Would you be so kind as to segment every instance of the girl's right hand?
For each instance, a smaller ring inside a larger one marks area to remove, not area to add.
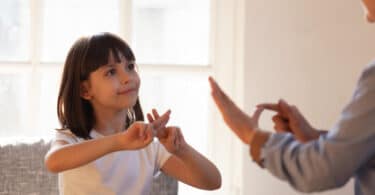
[[[153,140],[152,131],[153,129],[152,124],[148,124],[143,122],[134,122],[127,130],[119,134],[117,134],[118,139],[117,140],[117,145],[119,150],[133,150],[140,149],[148,145]]]
[[[140,149],[145,147],[152,142],[154,136],[154,132],[165,127],[169,120],[169,118],[170,112],[166,112],[166,113],[156,120],[150,123],[138,122],[134,122],[126,131],[119,134],[117,134],[117,145],[119,150],[133,150]]]

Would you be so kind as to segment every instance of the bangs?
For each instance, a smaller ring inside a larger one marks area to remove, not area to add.
[[[126,42],[125,42],[120,38],[110,33],[101,33],[91,37],[89,42],[89,46],[86,54],[85,61],[82,68],[82,80],[88,79],[89,74],[97,69],[102,66],[107,64],[110,51],[113,53],[116,62],[121,62],[121,55],[126,58],[127,61],[135,61],[135,57],[131,49]]]

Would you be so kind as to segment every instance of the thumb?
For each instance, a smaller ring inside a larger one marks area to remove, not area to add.
[[[257,107],[254,112],[253,115],[252,119],[253,117],[253,119],[256,123],[257,125],[262,112],[264,111],[264,108],[260,107]]]

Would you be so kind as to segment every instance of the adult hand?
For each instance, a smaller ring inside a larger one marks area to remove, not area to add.
[[[297,107],[293,105],[289,105],[286,101],[280,99],[278,103],[267,103],[259,104],[257,107],[269,110],[275,111],[277,115],[274,115],[272,119],[274,123],[274,129],[278,132],[289,132],[293,134],[297,140],[304,143],[312,140],[317,139],[322,132],[312,127],[310,124],[301,113]]]
[[[243,112],[224,92],[212,77],[209,77],[209,81],[211,88],[211,93],[212,97],[222,116],[225,122],[228,126],[244,143],[249,144],[254,134],[254,131],[258,129],[258,124],[259,118],[261,114],[264,109],[260,107],[255,110],[252,116],[250,116]]]

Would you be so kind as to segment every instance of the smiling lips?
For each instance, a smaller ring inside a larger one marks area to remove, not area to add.
[[[123,90],[118,92],[119,95],[128,95],[129,94],[137,91],[136,88],[129,88],[131,89]]]

